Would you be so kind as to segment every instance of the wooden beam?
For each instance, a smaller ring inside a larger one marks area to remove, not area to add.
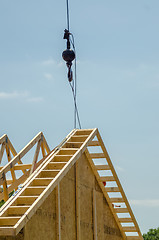
[[[46,156],[44,144],[43,139],[41,142],[41,149],[43,157],[44,158]]]
[[[94,240],[97,240],[97,220],[96,205],[96,190],[93,190],[93,224],[94,236]]]
[[[97,170],[110,170],[110,169],[109,165],[95,165]]]
[[[104,182],[111,181],[115,181],[115,178],[112,176],[103,176],[105,177],[101,177],[101,181]]]
[[[31,186],[48,186],[50,183],[54,178],[35,178],[32,183]]]
[[[11,216],[9,215],[14,216],[21,216],[27,211],[30,206],[10,206],[8,210],[8,216]]]
[[[4,199],[5,203],[9,198],[9,194],[8,191],[6,177],[4,173],[3,176],[3,189]]]
[[[90,154],[90,155],[92,159],[105,158],[105,155],[102,153],[94,153]]]
[[[118,203],[124,202],[123,198],[110,198],[110,201],[113,203],[117,203],[120,202]]]
[[[119,192],[119,188],[117,187],[107,187],[104,189],[108,192]]]
[[[100,143],[100,145],[105,156],[109,166],[110,166],[113,176],[114,176],[120,191],[123,199],[125,203],[131,217],[133,221],[136,228],[136,230],[141,238],[142,238],[142,235],[137,222],[131,208],[124,191],[117,175],[115,170],[108,153],[106,149],[102,139],[100,135],[98,129],[97,132],[97,138]]]
[[[130,218],[119,218],[119,221],[123,223],[133,222],[132,221],[132,219]]]
[[[118,217],[114,210],[114,208],[111,202],[108,194],[105,190],[105,188],[102,182],[98,172],[96,169],[96,166],[95,166],[93,161],[87,148],[85,152],[87,158],[89,162],[93,172],[95,176],[102,191],[107,201],[113,215],[116,221],[121,232],[122,236],[124,240],[126,239],[126,235],[125,234],[122,230],[122,227],[118,219]]]
[[[75,164],[76,180],[76,187],[75,191],[76,195],[76,238],[77,240],[81,240],[80,225],[80,191],[79,176],[79,171],[78,160]]]
[[[36,201],[27,211],[21,218],[15,226],[16,235],[19,232],[26,223],[33,215],[34,213],[45,200],[62,179],[68,172],[79,158],[85,151],[90,141],[95,137],[96,131],[98,129],[94,129],[88,137],[81,147],[68,162],[60,172],[53,180],[49,185],[42,193],[38,198]],[[60,148],[57,150],[51,158],[48,158],[48,159],[40,170],[40,171],[46,168],[49,162],[53,161],[54,156],[57,154],[59,154]],[[33,181],[34,178],[38,177],[39,173],[38,171],[37,174],[35,174],[33,178],[30,179],[30,181]],[[30,182],[28,182],[20,194],[22,194],[27,186],[30,185]],[[67,142],[71,137],[73,135],[69,135],[69,138],[67,138]],[[72,133],[73,134],[77,132],[76,131]],[[19,201],[19,197],[17,195],[18,199]]]
[[[128,226],[130,227],[123,227],[123,231],[128,232],[137,232],[136,228],[132,226],[133,227]]]
[[[16,165],[14,166],[14,170],[23,170],[30,169],[32,165],[33,164],[18,164],[20,165]]]
[[[94,141],[90,142],[88,146],[99,146],[100,145],[98,141]]]
[[[114,211],[117,213],[128,213],[129,212],[127,208],[114,208]]]
[[[32,164],[31,170],[30,171],[30,175],[34,172],[35,168],[38,158],[40,150],[41,144],[41,138],[38,142],[34,157]]]
[[[8,144],[6,144],[6,150],[8,162],[12,161],[11,160],[11,157],[10,150],[8,146]],[[13,181],[14,183],[16,181],[16,177],[15,173],[14,168],[10,168],[10,170]],[[14,189],[17,190],[17,189],[18,188]]]
[[[17,223],[20,218],[21,217],[0,217],[0,225],[3,226],[13,226]]]
[[[57,218],[56,219],[57,233],[57,240],[61,240],[61,215],[60,200],[60,183],[59,183],[56,188],[56,214]]]
[[[29,175],[29,171],[28,171],[24,173],[21,177],[11,184],[8,188],[8,193],[10,193],[15,189],[27,179]],[[4,200],[4,192],[0,193],[0,202],[3,198]]]
[[[83,143],[87,138],[87,136],[75,136],[75,135],[71,137],[70,141],[75,142],[82,142]]]
[[[2,144],[0,152],[0,164],[1,164],[3,156],[6,143],[5,142],[3,143]]]
[[[64,167],[67,162],[52,162],[48,164],[48,170],[52,170],[50,169],[54,170],[52,169],[56,170],[60,170]]]
[[[0,178],[2,178],[3,174],[8,172],[15,164],[19,162],[22,157],[35,145],[41,138],[42,133],[41,132],[35,136],[32,141],[25,146],[10,162],[4,166],[0,173]]]
[[[127,236],[126,240],[142,240],[144,239],[138,236]]]
[[[49,154],[51,150],[50,149],[48,144],[43,134],[43,140],[44,146],[46,150],[47,154]]]
[[[7,135],[5,134],[1,137],[0,138],[0,144],[2,144],[7,141],[6,140]]]

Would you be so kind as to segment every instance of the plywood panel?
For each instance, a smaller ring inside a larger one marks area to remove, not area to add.
[[[26,225],[24,229],[25,235],[24,240],[42,240],[46,239],[52,240],[56,239],[56,191],[54,190],[45,201],[41,206],[36,212],[30,220]]]
[[[75,187],[76,189],[75,180],[75,166],[73,166],[60,183],[60,201],[61,221],[61,239],[64,240],[76,240],[76,223],[75,204]]]
[[[97,239],[99,240],[104,238],[104,231],[103,216],[103,193],[99,192],[96,191],[96,210],[97,226]]]

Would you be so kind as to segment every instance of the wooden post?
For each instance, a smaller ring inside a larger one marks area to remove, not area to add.
[[[5,174],[3,174],[3,187],[4,199],[5,203],[9,198],[9,197],[7,185],[6,178]]]
[[[41,149],[43,157],[43,159],[46,155],[44,145],[44,141],[42,139],[41,144]]]
[[[79,240],[81,239],[80,232],[80,190],[79,177],[79,173],[78,160],[75,165],[75,169],[76,183],[76,187],[75,191],[76,195],[76,239]]]
[[[57,233],[57,240],[61,240],[61,216],[60,201],[60,184],[59,182],[56,188],[56,219]]]
[[[96,208],[96,190],[93,190],[93,222],[94,236],[94,240],[95,240],[99,239],[97,237],[97,223]]]
[[[9,163],[11,160],[11,155],[10,150],[8,146],[8,142],[6,145],[6,152],[8,160]],[[16,177],[15,172],[13,166],[10,170],[13,181],[13,184],[16,180]],[[17,190],[17,189],[18,188],[14,189]]]
[[[0,165],[2,160],[2,159],[5,147],[6,142],[5,144],[5,142],[3,143],[2,144],[0,152]]]
[[[41,138],[38,142],[34,157],[32,165],[30,172],[30,176],[32,174],[35,169],[35,166],[37,162],[40,149],[41,143]]]

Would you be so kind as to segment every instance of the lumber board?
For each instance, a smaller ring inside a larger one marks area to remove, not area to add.
[[[64,148],[60,149],[60,150],[58,154],[61,155],[74,155],[77,151],[79,149],[75,148],[77,149],[74,148],[70,149],[71,148],[67,149],[69,148]]]
[[[97,240],[97,217],[96,202],[96,190],[93,190],[93,224],[94,236],[94,240]]]
[[[0,138],[0,144],[2,144],[7,141],[6,140],[7,135],[5,134],[1,137]]]
[[[50,184],[50,182],[55,178],[35,178],[31,184],[31,186],[46,186]]]
[[[0,227],[0,235],[3,236],[15,236],[15,229],[12,227]]]
[[[138,236],[127,236],[126,240],[142,240],[144,239]]]
[[[56,175],[61,171],[59,170],[42,170],[39,177],[41,178],[48,177],[52,177],[52,178],[56,177]]]
[[[39,197],[37,196],[19,196],[17,199],[17,204],[20,205],[29,205],[33,204],[33,202]]]
[[[64,146],[64,148],[80,148],[82,144],[82,142],[67,142]]]
[[[134,226],[130,227],[131,226],[127,227],[123,227],[123,231],[128,232],[137,232],[136,228]]]
[[[121,194],[123,199],[124,199],[124,201],[131,217],[133,221],[137,231],[140,237],[142,238],[142,235],[137,222],[131,208],[124,191],[122,186],[117,175],[115,170],[108,153],[106,149],[102,139],[100,135],[98,129],[97,132],[97,138],[100,143],[100,145],[105,156],[107,160],[109,166],[110,166],[112,173],[115,178]]]
[[[128,213],[129,212],[127,208],[114,208],[114,211],[117,213]]]
[[[25,170],[30,169],[32,165],[30,164],[19,164],[14,166],[14,170]]]
[[[44,158],[46,156],[44,144],[43,139],[41,142],[41,149],[43,157]]]
[[[117,187],[107,187],[104,189],[108,192],[119,192],[119,188]]]
[[[0,225],[3,226],[13,226],[19,221],[20,217],[16,216],[17,217],[0,217]]]
[[[71,137],[70,141],[73,142],[82,142],[82,143],[86,140],[88,136],[87,135],[85,136],[75,136],[75,135]]]
[[[5,203],[9,198],[9,195],[8,190],[6,178],[5,173],[3,176],[3,195],[4,193],[3,197],[4,195],[4,199]]]
[[[35,169],[36,164],[38,159],[39,154],[41,145],[41,141],[42,143],[41,139],[40,139],[37,144],[37,145],[34,157],[32,164],[32,166],[30,172],[30,176],[32,174]]]
[[[46,186],[29,186],[25,189],[24,194],[26,196],[36,196],[41,194],[46,188]]]
[[[88,146],[99,146],[100,145],[98,141],[94,141],[90,142]]]
[[[18,163],[25,154],[40,140],[42,135],[42,132],[41,132],[35,136],[32,141],[29,142],[31,143],[29,143],[14,157],[9,163],[4,166],[0,173],[0,178],[2,178],[3,173],[7,173],[16,163]]]
[[[119,218],[119,221],[123,223],[133,222],[132,221],[132,219],[130,218]]]
[[[83,144],[81,147],[74,155],[64,167],[61,171],[48,186],[38,198],[33,204],[27,211],[25,215],[19,220],[18,224],[15,225],[16,231],[17,234],[20,230],[28,220],[38,208],[45,200],[48,196],[53,190],[61,180],[72,167],[79,158],[84,152],[85,151],[88,144],[94,138],[97,129],[94,129],[87,139]],[[47,161],[46,163],[42,168],[42,169],[46,167],[48,163]],[[59,153],[58,150],[57,153]],[[51,160],[52,159],[48,160],[51,161]],[[76,134],[76,131],[75,132]],[[37,174],[38,176],[38,173]],[[35,176],[36,178],[36,175]]]
[[[90,155],[92,159],[105,158],[105,155],[102,153],[94,153],[90,154]]]
[[[73,154],[69,155],[57,155],[53,158],[52,162],[66,162],[67,161],[68,162],[71,158],[73,155]]]
[[[61,240],[61,215],[60,200],[60,183],[59,183],[56,188],[56,210],[57,222],[56,220],[57,228],[57,240]]]
[[[103,176],[102,178],[101,176],[101,181],[104,182],[111,181],[115,181],[115,178],[112,176]]]
[[[110,170],[110,169],[109,165],[95,165],[97,170]]]
[[[6,143],[5,142],[3,143],[2,144],[0,152],[0,164],[1,164],[4,152]]]
[[[87,138],[89,136],[94,129],[89,129],[91,130],[85,129],[86,130],[82,129],[78,129],[75,133],[75,135],[87,135]]]
[[[114,210],[114,208],[111,202],[108,194],[105,190],[105,188],[102,182],[101,183],[101,179],[97,170],[96,171],[96,166],[95,166],[88,150],[87,148],[85,152],[85,153],[88,160],[96,178],[101,189],[108,203],[109,207],[110,208],[113,215],[121,232],[123,239],[126,239],[126,235],[125,234],[122,230],[122,227]]]
[[[80,191],[79,176],[79,167],[78,160],[75,164],[76,172],[76,192],[75,190],[76,196],[76,236],[77,240],[81,240],[81,236],[80,225]]]
[[[48,170],[54,169],[55,170],[60,170],[64,167],[67,162],[52,162],[48,164]]]
[[[124,199],[122,198],[110,198],[110,200],[112,203],[116,203],[121,202],[119,203],[124,202]]]
[[[14,216],[21,216],[27,211],[30,206],[10,206],[8,209],[8,216],[11,216],[9,215]]]

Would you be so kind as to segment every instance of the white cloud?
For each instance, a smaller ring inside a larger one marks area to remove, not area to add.
[[[0,92],[0,99],[11,99],[22,98],[26,98],[28,96],[28,92],[19,92],[15,91],[13,92]]]
[[[123,168],[119,166],[115,166],[116,170],[122,172],[124,172],[124,169]]]
[[[52,80],[53,78],[52,74],[48,73],[44,73],[44,77],[48,80]]]
[[[56,64],[55,60],[54,60],[51,58],[47,59],[49,60],[44,60],[42,63],[42,65],[47,66],[55,65]]]
[[[27,99],[28,102],[32,102],[36,103],[41,102],[44,100],[42,97],[32,97]]]
[[[44,100],[42,97],[36,97],[30,96],[29,92],[26,91],[24,92],[12,91],[14,92],[0,92],[0,100],[12,100],[16,99],[20,100],[18,99],[22,100],[23,99],[24,101],[31,102],[36,102],[36,103],[40,102]]]
[[[130,200],[130,203],[133,205],[137,206],[152,207],[159,207],[159,199],[146,199],[142,200]]]

